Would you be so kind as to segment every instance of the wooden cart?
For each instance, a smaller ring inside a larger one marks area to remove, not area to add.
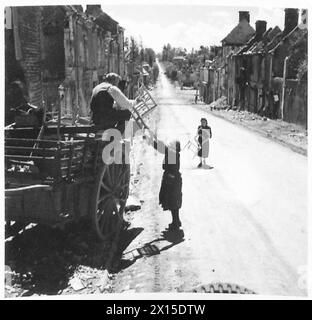
[[[14,221],[25,224],[36,223],[52,225],[73,220],[89,215],[95,230],[100,239],[104,240],[114,234],[117,220],[122,218],[129,190],[130,169],[127,155],[123,154],[123,163],[105,164],[102,160],[102,150],[108,142],[96,138],[94,126],[67,126],[59,128],[61,139],[57,139],[57,127],[46,127],[44,136],[39,140],[34,138],[38,132],[33,128],[17,128],[6,130],[5,147],[5,213],[6,221]]]
[[[25,224],[36,223],[51,225],[58,224],[88,216],[98,237],[102,240],[110,239],[115,233],[117,226],[121,225],[124,220],[124,211],[129,192],[130,170],[128,151],[130,147],[126,141],[121,140],[122,150],[121,161],[114,161],[109,164],[104,162],[102,158],[103,151],[108,142],[102,140],[97,128],[91,125],[61,125],[60,116],[56,125],[45,125],[41,128],[28,127],[22,128],[10,127],[5,130],[5,219],[9,225],[12,221]],[[147,109],[140,104],[132,110],[135,119],[141,128],[144,124],[141,115],[156,106],[154,102],[149,106],[146,90],[141,90],[141,95],[145,97],[145,104]]]

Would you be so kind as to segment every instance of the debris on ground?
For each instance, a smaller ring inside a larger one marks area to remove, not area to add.
[[[286,122],[279,119],[272,119],[244,110],[240,110],[236,107],[230,107],[227,103],[226,97],[223,96],[210,104],[206,104],[199,100],[197,104],[193,103],[195,90],[188,91],[183,91],[183,95],[191,105],[202,110],[229,121],[235,124],[242,126],[284,145],[301,154],[307,155],[308,137],[308,129],[296,124]],[[178,92],[181,96],[182,92]]]
[[[102,291],[95,284],[102,279],[107,279],[106,270],[106,263],[109,255],[110,243],[103,242],[99,242],[96,238],[91,228],[85,221],[66,224],[63,229],[46,227],[40,225],[36,225],[6,240],[5,244],[6,278],[6,282],[5,293],[6,297],[15,297],[41,295],[80,294],[99,293],[109,291],[109,282],[105,280],[106,286]]]
[[[224,96],[220,97],[220,98],[213,102],[209,105],[211,110],[223,110],[228,108],[227,99],[225,96]]]
[[[140,209],[141,209],[141,203],[137,198],[132,195],[130,195],[127,200],[125,211],[127,212],[128,211],[136,211]]]
[[[266,117],[246,111],[235,110],[235,108],[231,108],[227,105],[224,109],[223,106],[224,100],[221,98],[209,105],[201,103],[195,106],[216,116],[229,121],[235,124],[242,126],[260,134],[286,146],[299,153],[307,156],[308,136],[308,130],[302,126],[295,124],[286,122],[279,119],[270,119]],[[217,103],[221,106],[211,108],[211,106],[215,106]]]
[[[295,151],[305,155],[307,154],[307,149],[308,133],[306,129],[302,126],[291,123],[286,122],[279,119],[271,119],[246,111],[236,111],[231,109],[229,110],[214,110],[210,112],[215,115],[232,122],[236,124],[239,124],[260,134],[289,147]]]
[[[85,286],[79,278],[76,277],[74,278],[69,281],[69,285],[73,288],[74,291],[79,291],[85,288]]]

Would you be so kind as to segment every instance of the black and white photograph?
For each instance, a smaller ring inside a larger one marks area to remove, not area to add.
[[[309,299],[310,237],[308,157],[308,1],[302,1],[231,1],[89,1],[42,1],[5,2],[2,8],[3,18],[2,115],[4,129],[2,207],[4,299],[113,299],[148,299],[151,292],[161,299],[260,299],[265,296],[274,299]],[[193,309],[165,310],[169,314],[201,312],[201,305]],[[124,310],[114,305],[106,314],[123,314]],[[139,316],[140,310],[134,308],[128,318]]]

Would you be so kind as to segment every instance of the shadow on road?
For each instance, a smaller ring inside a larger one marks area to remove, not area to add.
[[[114,272],[117,273],[129,267],[135,263],[139,259],[143,257],[148,257],[160,254],[162,252],[169,249],[178,244],[184,241],[184,233],[182,229],[178,229],[180,230],[170,231],[166,230],[162,232],[160,237],[149,242],[144,244],[142,247],[136,248],[130,251],[123,253],[121,259],[118,264],[115,268]],[[132,240],[138,235],[135,231],[132,231],[135,236]],[[142,231],[141,229],[139,233]],[[127,246],[130,244],[129,242]],[[124,249],[127,247],[123,247]]]
[[[101,269],[105,266],[109,251],[109,243],[101,243],[97,241],[91,228],[82,221],[81,222],[71,223],[65,226],[63,230],[38,225],[8,239],[5,244],[5,264],[11,270],[12,276],[12,284],[23,296],[27,296],[35,294],[55,294],[69,286],[68,282],[79,266],[83,266]]]

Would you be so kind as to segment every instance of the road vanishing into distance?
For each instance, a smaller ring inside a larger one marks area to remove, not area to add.
[[[305,295],[306,291],[303,284],[304,271],[307,265],[307,157],[301,155],[264,137],[201,110],[194,105],[194,91],[182,90],[168,79],[160,64],[160,77],[152,93],[159,107],[151,114],[149,122],[160,138],[166,141],[179,137],[183,149],[189,140],[193,140],[201,117],[206,117],[212,129],[212,138],[210,142],[210,154],[208,162],[212,169],[197,168],[198,160],[190,149],[186,148],[181,152],[181,170],[183,181],[183,202],[181,210],[182,231],[170,233],[163,232],[170,221],[170,212],[164,212],[158,203],[158,195],[163,171],[161,165],[163,156],[146,144],[143,139],[138,138],[133,147],[135,176],[134,193],[143,203],[141,209],[132,214],[131,225],[127,231],[123,240],[123,255],[114,283],[114,292],[186,292],[201,285],[205,286],[216,282],[231,283],[243,286],[259,294],[272,295]]]

